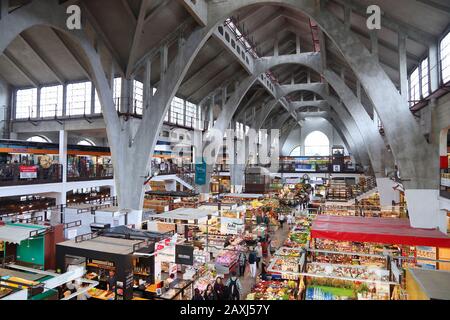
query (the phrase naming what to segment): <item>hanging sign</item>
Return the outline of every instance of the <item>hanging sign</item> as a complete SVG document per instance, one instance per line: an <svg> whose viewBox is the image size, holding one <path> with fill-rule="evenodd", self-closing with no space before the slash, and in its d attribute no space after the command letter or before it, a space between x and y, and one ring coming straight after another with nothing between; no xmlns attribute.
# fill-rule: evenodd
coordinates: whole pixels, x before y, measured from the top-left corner
<svg viewBox="0 0 450 320"><path fill-rule="evenodd" d="M203 161L202 163L196 163L195 166L195 183L198 185L205 185L206 183L206 162Z"/></svg>
<svg viewBox="0 0 450 320"><path fill-rule="evenodd" d="M220 229L222 234L228 234L235 235L243 232L244 226L244 225L241 219L231 218L221 216L221 227Z"/></svg>
<svg viewBox="0 0 450 320"><path fill-rule="evenodd" d="M176 264L187 265L193 265L194 261L194 248L193 246L183 245L176 245L175 250L175 262Z"/></svg>
<svg viewBox="0 0 450 320"><path fill-rule="evenodd" d="M37 166L25 166L21 165L20 167L19 165L20 179L36 179L37 177L37 170L38 170Z"/></svg>

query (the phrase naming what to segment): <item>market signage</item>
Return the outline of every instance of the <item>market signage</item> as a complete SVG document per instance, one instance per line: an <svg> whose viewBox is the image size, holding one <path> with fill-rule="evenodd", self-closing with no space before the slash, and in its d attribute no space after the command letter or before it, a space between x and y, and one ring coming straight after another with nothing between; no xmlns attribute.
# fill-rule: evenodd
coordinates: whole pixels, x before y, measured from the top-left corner
<svg viewBox="0 0 450 320"><path fill-rule="evenodd" d="M241 219L231 218L225 217L221 217L221 233L224 234L230 234L235 235L241 233L242 233L244 225Z"/></svg>
<svg viewBox="0 0 450 320"><path fill-rule="evenodd" d="M195 166L195 183L198 185L205 185L206 183L206 162L201 162L203 163L196 163Z"/></svg>
<svg viewBox="0 0 450 320"><path fill-rule="evenodd" d="M37 173L38 169L37 166L27 166L21 165L20 167L19 165L20 179L36 179L37 177Z"/></svg>
<svg viewBox="0 0 450 320"><path fill-rule="evenodd" d="M193 265L194 261L194 248L193 246L181 245L176 245L175 250L175 262L176 264L187 265Z"/></svg>

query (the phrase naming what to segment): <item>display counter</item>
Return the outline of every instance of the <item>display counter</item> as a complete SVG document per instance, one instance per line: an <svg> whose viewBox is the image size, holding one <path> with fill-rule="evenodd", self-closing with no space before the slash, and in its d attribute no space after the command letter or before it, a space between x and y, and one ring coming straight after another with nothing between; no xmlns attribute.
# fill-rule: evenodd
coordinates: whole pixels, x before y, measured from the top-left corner
<svg viewBox="0 0 450 320"><path fill-rule="evenodd" d="M275 281L259 281L255 286L251 293L247 295L246 300L297 300L297 283L294 281Z"/></svg>
<svg viewBox="0 0 450 320"><path fill-rule="evenodd" d="M272 279L277 279L299 280L299 273L301 270L301 260L302 250L294 248L281 247L274 253L273 257L270 261L269 265L267 269L268 274L272 276Z"/></svg>

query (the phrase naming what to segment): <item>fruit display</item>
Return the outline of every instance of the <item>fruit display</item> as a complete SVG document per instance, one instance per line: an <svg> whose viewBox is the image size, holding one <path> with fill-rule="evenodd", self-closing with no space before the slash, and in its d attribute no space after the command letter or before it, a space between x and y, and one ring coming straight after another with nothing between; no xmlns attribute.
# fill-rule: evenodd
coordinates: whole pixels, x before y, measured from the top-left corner
<svg viewBox="0 0 450 320"><path fill-rule="evenodd" d="M296 232L290 232L287 239L285 240L284 245L286 247L294 248L298 248L305 247L307 244L308 240L310 240L310 233L308 232L304 232L300 233Z"/></svg>
<svg viewBox="0 0 450 320"><path fill-rule="evenodd" d="M294 258L281 257L277 257L272 259L269 265L268 270L270 274L281 274L281 279L288 279L297 280L299 276L298 274L299 270L299 263L298 259Z"/></svg>
<svg viewBox="0 0 450 320"><path fill-rule="evenodd" d="M248 294L246 300L296 300L297 289L297 285L295 281L259 281L255 286L252 293Z"/></svg>
<svg viewBox="0 0 450 320"><path fill-rule="evenodd" d="M316 253L312 255L315 262L323 263L344 264L353 265L372 266L376 266L382 268L386 266L386 259L383 257L371 257L351 255L339 254L334 254L328 253L326 254Z"/></svg>
<svg viewBox="0 0 450 320"><path fill-rule="evenodd" d="M385 282L389 281L389 272L388 270L376 268L359 266L341 265L332 264L316 263L309 263L307 267L307 272L311 274L320 275L327 277L346 278L362 281L378 281Z"/></svg>
<svg viewBox="0 0 450 320"><path fill-rule="evenodd" d="M276 251L274 255L277 257L283 257L296 258L300 258L301 254L301 252L300 250L295 248L281 247Z"/></svg>

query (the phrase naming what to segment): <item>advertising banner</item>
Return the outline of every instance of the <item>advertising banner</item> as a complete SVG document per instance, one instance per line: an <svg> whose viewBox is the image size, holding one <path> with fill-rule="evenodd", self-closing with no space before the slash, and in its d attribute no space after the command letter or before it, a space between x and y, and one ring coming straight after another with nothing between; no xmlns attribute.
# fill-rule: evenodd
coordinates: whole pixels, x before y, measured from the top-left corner
<svg viewBox="0 0 450 320"><path fill-rule="evenodd" d="M38 169L37 166L25 166L21 165L20 167L19 165L20 179L36 179L37 177L37 173Z"/></svg>

